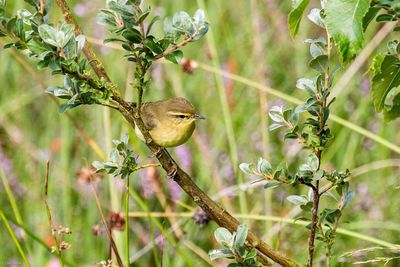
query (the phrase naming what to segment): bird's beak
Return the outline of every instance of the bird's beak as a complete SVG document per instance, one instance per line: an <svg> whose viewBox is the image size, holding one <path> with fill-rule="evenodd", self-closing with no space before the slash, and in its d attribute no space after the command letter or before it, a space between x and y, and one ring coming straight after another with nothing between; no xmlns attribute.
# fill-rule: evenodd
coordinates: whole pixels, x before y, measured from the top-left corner
<svg viewBox="0 0 400 267"><path fill-rule="evenodd" d="M206 119L206 117L200 114L197 114L197 113L193 115L193 118L196 119Z"/></svg>

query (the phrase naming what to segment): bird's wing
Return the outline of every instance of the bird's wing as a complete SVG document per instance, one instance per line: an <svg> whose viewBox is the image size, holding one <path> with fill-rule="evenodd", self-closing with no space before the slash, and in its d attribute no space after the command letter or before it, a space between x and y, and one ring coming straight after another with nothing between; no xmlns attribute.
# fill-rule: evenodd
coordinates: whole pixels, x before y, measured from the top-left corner
<svg viewBox="0 0 400 267"><path fill-rule="evenodd" d="M157 120L154 114L153 108L153 104L152 106L150 101L146 103L143 103L142 107L141 105L141 112L143 121L146 128L149 131L155 128L156 126L156 120Z"/></svg>

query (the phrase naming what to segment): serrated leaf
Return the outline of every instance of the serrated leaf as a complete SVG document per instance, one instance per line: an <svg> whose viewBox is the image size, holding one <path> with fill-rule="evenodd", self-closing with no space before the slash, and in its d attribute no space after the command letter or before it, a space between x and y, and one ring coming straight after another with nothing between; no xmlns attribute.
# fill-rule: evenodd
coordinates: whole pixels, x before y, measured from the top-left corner
<svg viewBox="0 0 400 267"><path fill-rule="evenodd" d="M166 55L165 58L167 60L175 64L179 64L183 57L183 52L179 50L177 50L171 53Z"/></svg>
<svg viewBox="0 0 400 267"><path fill-rule="evenodd" d="M299 27L303 14L309 3L309 0L301 0L299 1L292 1L292 9L289 14L288 17L288 25L291 37L293 38L297 35Z"/></svg>
<svg viewBox="0 0 400 267"><path fill-rule="evenodd" d="M339 50L343 62L347 62L355 57L362 48L364 39L363 32L363 18L369 9L371 0L331 0L327 2L326 13L326 17L325 19L329 35L332 37Z"/></svg>
<svg viewBox="0 0 400 267"><path fill-rule="evenodd" d="M396 56L390 55L386 55L381 62L381 60L374 64L374 68L375 74L372 80L372 86L371 93L375 109L380 113L383 109L385 104L385 100L390 91L400 85L400 60Z"/></svg>
<svg viewBox="0 0 400 267"><path fill-rule="evenodd" d="M225 246L229 246L232 242L233 236L226 228L220 227L215 230L214 235L215 238L218 243Z"/></svg>

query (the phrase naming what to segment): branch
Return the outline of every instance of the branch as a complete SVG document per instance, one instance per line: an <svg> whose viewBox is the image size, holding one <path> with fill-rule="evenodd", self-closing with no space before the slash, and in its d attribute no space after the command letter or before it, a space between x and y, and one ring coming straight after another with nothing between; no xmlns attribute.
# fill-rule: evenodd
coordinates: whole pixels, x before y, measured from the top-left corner
<svg viewBox="0 0 400 267"><path fill-rule="evenodd" d="M239 221L222 208L215 202L196 185L189 175L180 168L170 155L165 148L158 146L153 140L145 127L138 110L132 108L130 104L123 100L118 92L113 92L113 98L119 105L119 110L133 128L136 124L142 133L145 139L145 143L152 153L156 155L158 160L165 171L169 174L174 174L173 179L193 200L201 208L220 226L228 229L232 232L236 231L239 225ZM247 239L251 246L255 247L262 253L274 261L284 266L298 266L297 263L276 251L259 238L255 233L249 230ZM86 42L83 51L89 61L97 76L101 79L111 82L101 63L97 59L94 53ZM69 8L64 0L57 0L57 3L61 9L66 21L71 24L75 24L75 34L82 34L80 28L73 18ZM192 37L186 39L181 43L172 47L163 54L170 53L182 46L188 43Z"/></svg>
<svg viewBox="0 0 400 267"><path fill-rule="evenodd" d="M175 44L168 49L166 50L162 53L157 55L156 58L157 59L163 58L164 57L169 54L170 54L175 51L181 47L182 47L188 44L193 38L193 37L196 33L193 34L188 36L183 40L179 43L177 44Z"/></svg>

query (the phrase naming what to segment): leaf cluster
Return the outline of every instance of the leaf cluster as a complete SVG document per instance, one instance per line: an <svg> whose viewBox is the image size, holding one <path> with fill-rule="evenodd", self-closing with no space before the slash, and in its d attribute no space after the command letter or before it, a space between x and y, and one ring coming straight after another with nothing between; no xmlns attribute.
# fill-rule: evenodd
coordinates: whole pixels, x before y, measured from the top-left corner
<svg viewBox="0 0 400 267"><path fill-rule="evenodd" d="M247 250L246 245L246 241L248 230L247 224L242 224L238 226L237 231L232 234L225 228L221 227L216 229L214 233L215 239L222 248L211 250L209 253L211 260L219 259L220 258L233 259L236 261L228 265L229 267L244 266L254 267L259 266L256 258L257 254L257 250L253 247L251 250Z"/></svg>
<svg viewBox="0 0 400 267"><path fill-rule="evenodd" d="M128 133L120 140L112 140L115 147L111 152L109 161L103 162L95 161L91 164L95 167L97 173L98 172L104 171L112 175L115 177L119 176L122 179L128 178L131 174L140 168L137 163L137 157L133 150L130 149L128 145L129 137Z"/></svg>
<svg viewBox="0 0 400 267"><path fill-rule="evenodd" d="M101 10L97 17L97 23L109 26L111 32L115 37L105 39L104 42L120 42L124 50L128 52L126 55L129 61L140 63L143 70L145 70L150 67L151 63L156 60L162 57L178 65L183 56L182 51L176 49L177 42L183 40L185 42L195 41L201 38L208 30L208 24L205 20L205 16L203 10L197 10L194 17L190 17L185 11L178 12L172 17L168 17L164 19L164 36L160 38L155 36L152 32L153 27L156 22L160 20L160 16L156 16L151 19L145 30L144 22L150 13L150 8L141 10L139 1L134 2L125 0L108 0L106 4L106 8Z"/></svg>
<svg viewBox="0 0 400 267"><path fill-rule="evenodd" d="M17 49L26 51L28 55L38 60L37 65L39 69L50 68L53 75L64 74L64 82L62 86L50 86L45 92L68 101L60 106L59 111L63 112L83 104L99 104L108 105L111 95L105 88L104 82L97 80L91 78L87 68L88 64L87 60L80 55L85 44L85 37L82 35L74 35L74 26L61 21L55 25L48 23L46 15L48 7L47 5L43 6L41 1L26 1L34 7L34 11L25 9L18 10L16 17L7 17L4 12L6 1L2 0L0 4L0 19L1 23L0 28L3 36L7 36L12 40L3 47L8 48L13 47Z"/></svg>

